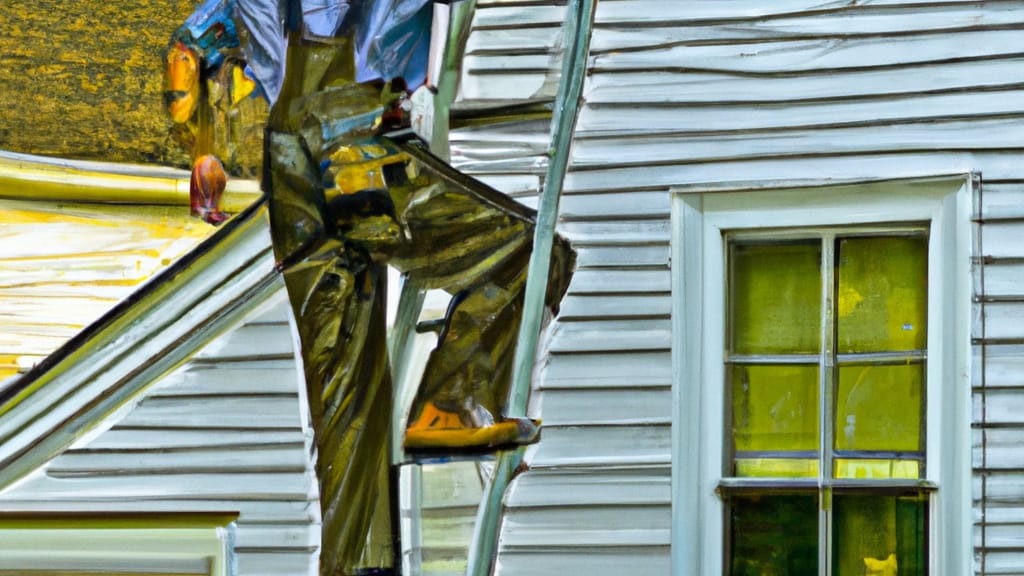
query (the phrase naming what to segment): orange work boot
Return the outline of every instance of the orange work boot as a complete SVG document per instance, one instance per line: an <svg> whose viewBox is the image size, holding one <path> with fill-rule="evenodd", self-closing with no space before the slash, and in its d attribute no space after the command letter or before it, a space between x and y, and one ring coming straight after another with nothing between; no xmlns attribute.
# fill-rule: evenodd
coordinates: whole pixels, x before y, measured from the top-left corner
<svg viewBox="0 0 1024 576"><path fill-rule="evenodd" d="M432 402L426 402L418 418L407 426L404 447L414 458L419 454L476 454L492 452L499 449L530 444L538 441L540 432L540 422L526 418L511 418L476 426L466 426L458 414L440 409ZM478 411L487 412L480 407Z"/></svg>

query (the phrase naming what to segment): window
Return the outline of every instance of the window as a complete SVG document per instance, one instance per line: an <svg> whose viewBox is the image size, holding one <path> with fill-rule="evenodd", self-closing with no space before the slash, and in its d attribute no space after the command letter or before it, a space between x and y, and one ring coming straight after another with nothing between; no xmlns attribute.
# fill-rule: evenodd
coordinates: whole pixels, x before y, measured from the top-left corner
<svg viewBox="0 0 1024 576"><path fill-rule="evenodd" d="M969 414L969 204L972 179L956 178L749 192L675 195L673 257L675 399L673 475L673 565L675 574L765 574L794 575L901 574L947 576L970 573Z"/></svg>
<svg viewBox="0 0 1024 576"><path fill-rule="evenodd" d="M725 472L720 489L726 503L726 572L730 574L815 574L823 563L832 563L832 574L863 574L867 568L891 569L907 575L926 574L928 486L917 486L927 462L924 435L927 279L927 227L883 231L833 230L798 230L784 234L727 234L727 338L725 356Z"/></svg>

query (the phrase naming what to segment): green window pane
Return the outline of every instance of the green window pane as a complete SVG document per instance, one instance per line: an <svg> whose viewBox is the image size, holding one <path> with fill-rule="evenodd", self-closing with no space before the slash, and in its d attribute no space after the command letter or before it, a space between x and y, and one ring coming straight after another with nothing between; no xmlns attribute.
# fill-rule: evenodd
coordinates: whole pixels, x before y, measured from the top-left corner
<svg viewBox="0 0 1024 576"><path fill-rule="evenodd" d="M835 448L839 450L922 451L922 385L924 377L924 363L913 363L905 365L857 365L840 367L834 428L835 434Z"/></svg>
<svg viewBox="0 0 1024 576"><path fill-rule="evenodd" d="M728 560L729 572L732 576L803 576L818 574L818 510L816 494L801 495L738 495L730 498L729 515L729 531L730 553Z"/></svg>
<svg viewBox="0 0 1024 576"><path fill-rule="evenodd" d="M734 447L735 451L790 451L818 449L818 425L819 369L814 365L734 365L731 372L731 400Z"/></svg>
<svg viewBox="0 0 1024 576"><path fill-rule="evenodd" d="M920 479L920 462L916 460L874 459L840 459L835 459L835 477L843 479Z"/></svg>
<svg viewBox="0 0 1024 576"><path fill-rule="evenodd" d="M927 238L923 236L902 237L849 238L839 240L837 247L837 348L838 353L916 350L924 350L926 343L927 284Z"/></svg>
<svg viewBox="0 0 1024 576"><path fill-rule="evenodd" d="M736 458L735 463L735 476L740 477L800 478L817 478L819 471L819 463L817 459L797 458Z"/></svg>
<svg viewBox="0 0 1024 576"><path fill-rule="evenodd" d="M820 340L821 262L821 248L818 242L769 245L732 245L732 331L732 352L742 354L818 353Z"/></svg>
<svg viewBox="0 0 1024 576"><path fill-rule="evenodd" d="M906 496L884 495L837 495L833 496L834 512L834 537L833 574L838 576L875 575L924 576L927 572L926 542L928 498L923 493Z"/></svg>

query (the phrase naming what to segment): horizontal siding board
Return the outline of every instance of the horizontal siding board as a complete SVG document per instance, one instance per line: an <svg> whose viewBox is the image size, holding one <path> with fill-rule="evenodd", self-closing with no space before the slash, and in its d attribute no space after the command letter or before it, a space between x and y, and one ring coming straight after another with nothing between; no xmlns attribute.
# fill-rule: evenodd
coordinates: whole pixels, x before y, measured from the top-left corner
<svg viewBox="0 0 1024 576"><path fill-rule="evenodd" d="M658 245L593 246L576 246L577 257L576 262L578 269L599 268L619 268L665 266L669 265L669 247L667 243Z"/></svg>
<svg viewBox="0 0 1024 576"><path fill-rule="evenodd" d="M525 50L532 51L539 51L560 45L561 31L558 27L551 27L548 22L544 22L542 26L524 27L488 28L479 28L473 31L467 40L465 52L468 56L482 52L495 53L512 53ZM489 19L487 15L488 8L478 7L477 12L483 16L485 21Z"/></svg>
<svg viewBox="0 0 1024 576"><path fill-rule="evenodd" d="M566 10L565 5L553 5L548 1L543 3L527 3L505 6L499 4L493 5L480 5L475 12L472 27L476 29L489 28L516 28L543 25L556 25L561 23L565 16Z"/></svg>
<svg viewBox="0 0 1024 576"><path fill-rule="evenodd" d="M564 321L571 320L593 320L667 317L671 310L671 303L670 294L666 293L659 294L629 295L614 294L610 295L577 295L569 294L563 300L560 306L560 319Z"/></svg>
<svg viewBox="0 0 1024 576"><path fill-rule="evenodd" d="M986 338L996 340L1017 340L1024 339L1024 302L997 302L985 304L983 312L984 334ZM981 335L979 331L975 328L975 336Z"/></svg>
<svg viewBox="0 0 1024 576"><path fill-rule="evenodd" d="M1002 550L978 552L984 556L984 574L988 576L1024 576L1024 569L1022 569L1022 557L1024 557L1024 551L1018 550Z"/></svg>
<svg viewBox="0 0 1024 576"><path fill-rule="evenodd" d="M1024 501L1024 471L1007 471L1003 472L991 472L987 475L986 482L986 496L987 502L1010 503L1019 503Z"/></svg>
<svg viewBox="0 0 1024 576"><path fill-rule="evenodd" d="M650 270L577 270L574 274L569 289L569 293L579 295L629 293L665 293L671 289L671 278L669 268Z"/></svg>
<svg viewBox="0 0 1024 576"><path fill-rule="evenodd" d="M298 552L286 553L275 551L263 552L252 550L236 554L238 574L248 576L279 576L283 574L294 575L315 575L317 571L316 564L310 554L305 552Z"/></svg>
<svg viewBox="0 0 1024 576"><path fill-rule="evenodd" d="M287 325L275 324L255 324L243 326L225 338L219 339L196 355L197 359L208 361L224 358L245 358L254 356L254 351L258 351L259 357L279 357L288 358L293 357L293 345L290 331Z"/></svg>
<svg viewBox="0 0 1024 576"><path fill-rule="evenodd" d="M974 3L961 0L870 0L862 2L831 2L825 3L815 0L779 0L765 4L746 2L724 2L720 0L691 0L684 3L665 2L661 0L601 0L596 15L596 21L600 24L652 24L657 26L666 21L681 25L699 23L706 26L707 21L762 19L836 13L855 13L864 9L879 6L899 7L920 5L925 6L971 7Z"/></svg>
<svg viewBox="0 0 1024 576"><path fill-rule="evenodd" d="M171 397L154 397L149 399L144 406L128 414L120 423L125 426L146 427L193 427L211 430L231 428L294 429L301 426L299 412L296 408L297 395L277 396L254 396L246 396L205 398L198 402L191 399L182 399Z"/></svg>
<svg viewBox="0 0 1024 576"><path fill-rule="evenodd" d="M163 451L174 450L215 449L232 450L242 448L286 444L293 445L302 443L306 437L298 426L282 430L269 429L241 430L217 430L215 434L204 428L185 429L164 427L144 428L121 427L117 425L86 444L87 449L96 451L109 450L146 450Z"/></svg>
<svg viewBox="0 0 1024 576"><path fill-rule="evenodd" d="M831 71L827 74L812 72L775 75L741 75L725 72L679 70L651 71L620 71L589 76L584 93L585 102L593 105L654 106L675 109L673 105L744 104L751 106L768 103L872 100L882 112L887 100L897 96L965 92L973 91L975 99L983 102L985 93L992 90L1012 89L1020 84L1014 73L1024 61L1019 55L991 60L954 61L918 66ZM663 112L657 118L672 117Z"/></svg>
<svg viewBox="0 0 1024 576"><path fill-rule="evenodd" d="M520 196L536 194L540 188L541 177L537 175L525 174L518 175L490 174L479 174L475 177L482 182L500 191L512 196Z"/></svg>
<svg viewBox="0 0 1024 576"><path fill-rule="evenodd" d="M160 498L132 499L113 497L100 498L96 497L87 498L80 494L72 498L50 499L40 499L18 493L0 502L0 512L24 512L57 511L64 513L94 513L98 515L111 512L142 513L180 512L184 511L203 512L217 512L232 511L239 512L239 527L249 523L299 526L316 526L319 521L319 504L315 501L280 501L224 499L206 499L170 494Z"/></svg>
<svg viewBox="0 0 1024 576"><path fill-rule="evenodd" d="M562 224L559 229L565 237L575 245L586 246L601 245L605 246L614 245L659 244L667 243L670 236L670 223L666 220L623 220L611 222L567 222Z"/></svg>
<svg viewBox="0 0 1024 576"><path fill-rule="evenodd" d="M295 394L300 378L294 360L231 363L235 365L213 364L196 366L168 377L169 382L162 383L159 389L153 391L152 398L169 398L179 396L226 395L237 394Z"/></svg>
<svg viewBox="0 0 1024 576"><path fill-rule="evenodd" d="M666 464L670 463L671 441L671 426L603 426L567 427L545 426L542 433L542 440L527 456L532 468L542 468L577 466L598 466Z"/></svg>
<svg viewBox="0 0 1024 576"><path fill-rule="evenodd" d="M235 542L235 550L242 551L263 548L292 548L310 552L320 547L320 530L318 525L310 524L297 526L293 525L247 523L239 525L236 531Z"/></svg>
<svg viewBox="0 0 1024 576"><path fill-rule="evenodd" d="M982 226L982 256L989 256L999 258L1024 258L1024 221L1018 222L999 223L999 222L988 223Z"/></svg>
<svg viewBox="0 0 1024 576"><path fill-rule="evenodd" d="M629 352L620 350L603 354L584 354L580 355L562 354L549 357L543 375L541 386L545 388L576 388L589 389L602 386L612 387L635 386L669 386L673 383L672 372L671 354L668 350L660 351L639 351Z"/></svg>
<svg viewBox="0 0 1024 576"><path fill-rule="evenodd" d="M568 506L639 505L669 505L671 501L671 470L667 468L626 471L616 470L612 471L590 470L583 472L575 471L531 471L518 476L510 486L506 498L506 505L514 508L523 507Z"/></svg>
<svg viewBox="0 0 1024 576"><path fill-rule="evenodd" d="M669 214L670 196L666 190L648 192L633 191L622 193L591 195L566 193L561 199L559 211L560 217L564 220L608 219L653 218L668 218Z"/></svg>
<svg viewBox="0 0 1024 576"><path fill-rule="evenodd" d="M991 91L984 99L973 93L959 93L928 96L924 95L888 96L885 100L810 102L788 102L733 105L702 105L698 106L676 105L669 114L666 109L645 106L641 103L623 106L602 106L591 104L581 111L578 123L578 138L594 135L614 135L621 137L632 134L687 133L718 131L794 129L814 130L836 126L877 125L889 122L923 121L935 118L1008 115L1019 116L1024 108L1024 90ZM655 123L649 121L652 116L660 119Z"/></svg>
<svg viewBox="0 0 1024 576"><path fill-rule="evenodd" d="M670 387L644 389L628 388L619 389L601 388L590 390L574 389L545 390L540 401L545 426L592 425L643 425L650 424L667 425L671 424L672 391Z"/></svg>
<svg viewBox="0 0 1024 576"><path fill-rule="evenodd" d="M47 466L47 473L53 476L113 475L150 473L173 474L184 474L210 471L243 473L249 471L276 472L305 472L308 462L303 443L225 451L221 449L168 452L116 452L112 451L96 452L71 452L63 454Z"/></svg>
<svg viewBox="0 0 1024 576"><path fill-rule="evenodd" d="M931 119L919 122L887 125L881 130L876 126L821 128L811 131L795 129L746 133L622 137L614 139L577 139L572 152L574 166L580 168L667 162L703 162L775 156L876 153L880 151L897 152L941 151L950 149L975 150L1019 147L1024 138L1021 117L1009 118L999 117L949 120Z"/></svg>
<svg viewBox="0 0 1024 576"><path fill-rule="evenodd" d="M539 547L512 551L503 549L498 550L500 554L496 563L495 574L504 575L530 574L536 576L559 576L567 574L625 574L662 575L671 573L669 547L642 546L616 549L596 549L592 547L563 548L553 547Z"/></svg>
<svg viewBox="0 0 1024 576"><path fill-rule="evenodd" d="M614 532L648 531L648 537L660 537L659 540L636 541L631 544L667 545L671 518L670 510L665 506L614 505L604 506L518 508L506 512L502 532L502 545L510 547L547 545L554 546L615 545Z"/></svg>
<svg viewBox="0 0 1024 576"><path fill-rule="evenodd" d="M984 367L984 381L978 379L974 380L975 385L983 385L988 388L1009 387L1024 387L1024 345L986 345L984 349L984 359L980 356L982 351L979 347L975 347L975 358L978 365Z"/></svg>
<svg viewBox="0 0 1024 576"><path fill-rule="evenodd" d="M578 352L609 352L629 350L635 351L646 350L668 350L671 342L671 327L668 319L637 319L635 320L606 320L587 322L571 322L559 323L556 327L550 343L550 352L555 353Z"/></svg>
<svg viewBox="0 0 1024 576"><path fill-rule="evenodd" d="M975 467L987 470L998 470L1013 469L1024 470L1024 426L1017 429L1002 429L974 430ZM984 458L981 457L984 451Z"/></svg>
<svg viewBox="0 0 1024 576"><path fill-rule="evenodd" d="M989 298L1024 298L1024 263L1014 262L996 262L987 264L982 267L975 266L975 294Z"/></svg>
<svg viewBox="0 0 1024 576"><path fill-rule="evenodd" d="M983 184L981 196L981 217L987 219L1012 218L1024 218L1024 182L994 182L986 180Z"/></svg>
<svg viewBox="0 0 1024 576"><path fill-rule="evenodd" d="M20 490L30 494L35 498L47 498L55 500L76 499L86 499L138 500L168 499L174 495L183 495L190 499L244 500L284 500L303 501L309 499L310 479L306 473L203 473L174 475L146 474L95 477L57 478L46 476L30 480L21 486Z"/></svg>
<svg viewBox="0 0 1024 576"><path fill-rule="evenodd" d="M823 178L836 183L886 179L917 178L939 174L981 172L985 178L1006 178L1014 176L1024 154L1017 150L953 151L937 150L933 153L915 152L887 153L883 151L854 156L826 155L785 158L762 158L696 163L677 159L667 162L645 164L642 168L605 166L569 173L566 178L566 187L576 192L634 190L640 173L644 185L665 187L699 184L703 187L726 186L733 188L739 183L750 184L759 180L775 184L782 182L792 185L820 185Z"/></svg>
<svg viewBox="0 0 1024 576"><path fill-rule="evenodd" d="M974 410L973 421L989 425L1017 425L1024 426L1024 395L1017 389L994 389L985 389L985 403L982 402L981 392L976 391L973 404ZM984 405L984 414L981 412Z"/></svg>
<svg viewBox="0 0 1024 576"><path fill-rule="evenodd" d="M714 43L740 44L758 41L796 38L835 37L840 30L844 38L859 36L899 36L916 33L941 32L947 33L958 30L972 30L1019 25L1024 21L1024 13L1019 5L1006 4L985 7L965 5L955 9L947 6L910 10L875 10L867 9L784 18L735 20L720 24L704 22L688 26L676 21L667 26L619 27L612 24L606 27L601 25L611 15L603 14L590 45L592 54L620 50L656 50L671 45L694 45Z"/></svg>
<svg viewBox="0 0 1024 576"><path fill-rule="evenodd" d="M904 36L864 37L843 37L838 29L833 37L775 41L759 43L733 43L690 46L673 46L657 50L609 52L592 57L591 66L596 73L611 70L643 70L671 68L689 68L740 73L790 73L804 71L820 71L902 65L921 65L949 60L1019 55L1024 52L1024 41L1016 30L998 30L942 32Z"/></svg>
<svg viewBox="0 0 1024 576"><path fill-rule="evenodd" d="M480 102L484 103L495 101L504 103L535 100L542 101L554 99L557 88L557 72L553 69L537 71L528 70L511 72L503 71L500 75L472 73L465 69L460 81L458 94L452 108L464 106Z"/></svg>

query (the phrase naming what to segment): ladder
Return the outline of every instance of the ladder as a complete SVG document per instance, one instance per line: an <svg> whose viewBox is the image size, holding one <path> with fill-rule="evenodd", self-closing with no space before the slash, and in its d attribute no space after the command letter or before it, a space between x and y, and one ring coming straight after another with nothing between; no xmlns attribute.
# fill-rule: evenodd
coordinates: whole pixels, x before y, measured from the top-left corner
<svg viewBox="0 0 1024 576"><path fill-rule="evenodd" d="M550 154L538 207L532 255L529 263L522 318L515 351L513 375L505 417L525 418L539 336L542 328L544 303L560 200L587 69L586 65L596 0L569 0L563 28L564 49L559 86L552 119ZM497 548L504 494L523 458L525 447L500 452L478 508L467 568L467 576L490 576ZM476 4L475 0L463 0L449 6L446 48L437 87L430 147L432 152L445 160L448 156L448 107L454 99L461 51L457 49L465 40ZM410 381L408 372L415 329L424 301L424 292L411 282L403 281L398 309L389 344L396 386ZM403 424L401 416L395 418L393 453L401 464ZM411 547L418 548L420 539L417 525L410 530ZM414 486L410 504L413 516L417 515L418 497ZM420 476L418 466L414 466L411 474L414 485ZM409 397L409 391L398 389L395 398ZM412 571L419 571L415 559L410 567Z"/></svg>

